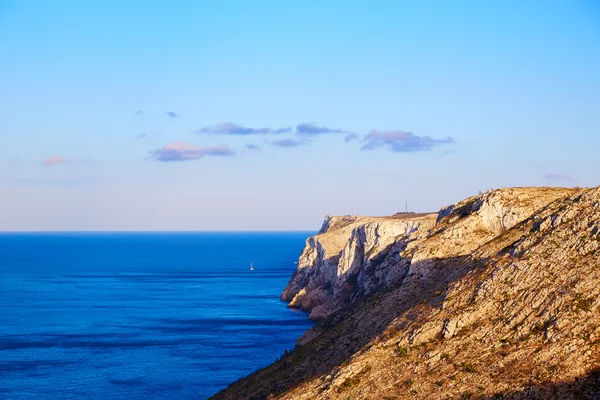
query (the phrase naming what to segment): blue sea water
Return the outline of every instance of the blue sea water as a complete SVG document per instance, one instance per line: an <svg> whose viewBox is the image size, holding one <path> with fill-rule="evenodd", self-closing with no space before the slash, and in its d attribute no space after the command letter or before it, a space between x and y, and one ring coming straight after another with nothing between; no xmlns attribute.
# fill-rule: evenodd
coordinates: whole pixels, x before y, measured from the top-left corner
<svg viewBox="0 0 600 400"><path fill-rule="evenodd" d="M204 399L249 373L274 361L287 349L293 348L296 339L312 325L304 313L288 309L278 298L290 277L308 232L285 233L92 233L0 234L0 399ZM253 260L255 271L248 269Z"/></svg>

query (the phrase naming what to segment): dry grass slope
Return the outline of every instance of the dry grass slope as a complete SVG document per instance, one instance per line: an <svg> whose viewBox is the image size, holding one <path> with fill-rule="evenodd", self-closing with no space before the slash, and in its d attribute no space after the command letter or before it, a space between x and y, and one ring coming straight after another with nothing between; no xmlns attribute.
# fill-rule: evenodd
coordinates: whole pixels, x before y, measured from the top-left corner
<svg viewBox="0 0 600 400"><path fill-rule="evenodd" d="M578 190L515 188L475 196L442 211L428 237L411 250L410 273L398 285L378 292L340 310L315 326L309 340L276 363L233 384L213 398L223 399L600 399L600 188ZM503 221L494 223L496 215Z"/></svg>

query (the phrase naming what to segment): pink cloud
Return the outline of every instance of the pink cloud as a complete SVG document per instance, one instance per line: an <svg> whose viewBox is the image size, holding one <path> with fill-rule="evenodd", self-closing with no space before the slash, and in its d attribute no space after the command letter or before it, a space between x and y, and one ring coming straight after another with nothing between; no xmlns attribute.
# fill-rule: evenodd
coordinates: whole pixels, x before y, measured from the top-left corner
<svg viewBox="0 0 600 400"><path fill-rule="evenodd" d="M68 163L68 161L65 157L59 156L52 156L42 161L42 165L47 166L51 166L62 165Z"/></svg>

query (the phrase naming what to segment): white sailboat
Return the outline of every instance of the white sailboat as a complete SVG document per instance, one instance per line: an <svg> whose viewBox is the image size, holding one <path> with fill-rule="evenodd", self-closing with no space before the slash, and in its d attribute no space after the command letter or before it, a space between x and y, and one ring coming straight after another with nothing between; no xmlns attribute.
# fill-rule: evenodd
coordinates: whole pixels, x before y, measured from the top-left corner
<svg viewBox="0 0 600 400"><path fill-rule="evenodd" d="M250 271L254 271L253 262L251 262L250 267Z"/></svg>

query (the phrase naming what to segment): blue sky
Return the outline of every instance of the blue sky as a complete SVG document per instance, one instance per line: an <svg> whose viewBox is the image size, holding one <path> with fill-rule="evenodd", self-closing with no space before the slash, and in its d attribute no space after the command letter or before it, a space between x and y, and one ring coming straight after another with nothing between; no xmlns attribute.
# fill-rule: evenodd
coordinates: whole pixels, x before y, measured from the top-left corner
<svg viewBox="0 0 600 400"><path fill-rule="evenodd" d="M554 1L172 1L0 1L0 230L241 230L318 229L325 214L388 215L408 203L413 211L432 211L482 190L507 186L596 186L600 182L600 3L592 0Z"/></svg>

